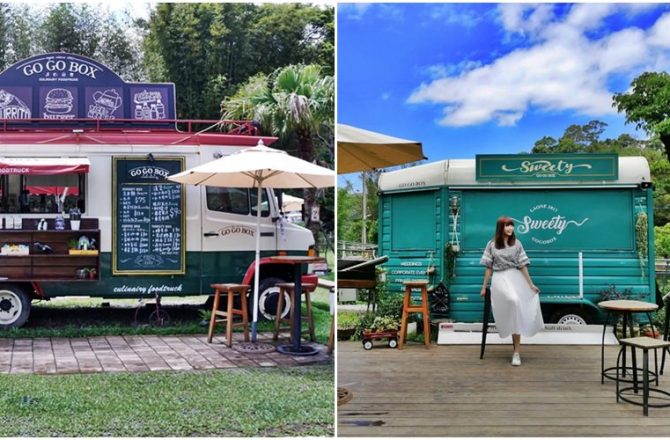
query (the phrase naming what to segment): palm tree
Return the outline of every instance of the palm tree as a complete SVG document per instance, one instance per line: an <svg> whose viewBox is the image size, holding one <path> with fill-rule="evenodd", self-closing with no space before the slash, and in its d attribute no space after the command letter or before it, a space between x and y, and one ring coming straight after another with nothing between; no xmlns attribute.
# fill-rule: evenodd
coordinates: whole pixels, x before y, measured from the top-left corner
<svg viewBox="0 0 670 440"><path fill-rule="evenodd" d="M224 99L221 104L222 120L231 120L252 119L259 124L261 133L279 137L281 144L286 145L295 141L300 158L312 162L316 160L315 141L323 128L332 137L334 121L334 81L332 76L322 75L319 65L290 65L276 70L269 75L261 74L252 77L233 95ZM318 206L314 189L304 191L305 206L308 217L314 206ZM320 224L308 218L306 224L316 236L320 228ZM329 145L334 145L330 140Z"/></svg>

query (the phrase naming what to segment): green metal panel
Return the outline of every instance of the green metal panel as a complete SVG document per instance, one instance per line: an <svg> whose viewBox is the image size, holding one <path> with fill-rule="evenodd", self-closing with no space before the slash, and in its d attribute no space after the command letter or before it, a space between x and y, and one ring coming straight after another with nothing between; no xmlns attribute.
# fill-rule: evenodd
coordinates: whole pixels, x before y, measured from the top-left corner
<svg viewBox="0 0 670 440"><path fill-rule="evenodd" d="M543 154L521 155L476 155L476 181L535 181L543 183L549 181L593 181L618 180L618 155L613 153L605 154Z"/></svg>
<svg viewBox="0 0 670 440"><path fill-rule="evenodd" d="M540 250L544 251L571 250L575 251L633 249L634 245L633 222L633 198L631 189L611 190L607 189L599 190L527 190L464 191L462 196L463 246L467 249L483 249L487 242L493 237L497 218L503 215L513 218L516 224L515 233L527 250Z"/></svg>
<svg viewBox="0 0 670 440"><path fill-rule="evenodd" d="M612 285L619 291L627 290L644 300L653 300L654 285L653 246L649 247L649 254L641 261L637 252L635 230L636 212L646 212L648 217L649 243L653 243L653 195L650 189L618 188L596 189L532 189L478 190L460 189L454 192L442 187L439 198L447 201L453 194L460 198L460 210L456 227L461 246L456 262L455 276L450 285L450 318L460 322L476 322L481 320L483 305L479 295L484 271L479 262L484 245L492 237L497 216L504 214L522 217L532 208L536 208L530 215L535 215L539 220L548 221L557 216L568 221L579 215L590 219L580 227L591 227L583 230L571 223L564 228L553 242L546 244L536 243L530 237L547 240L546 234L553 232L549 223L535 225L547 227L521 233L517 231L531 259L530 273L541 290L542 307L583 305L592 309L605 289ZM443 254L446 241L435 242L431 252L425 249L391 247L393 235L389 222L397 216L390 201L391 195L381 195L380 206L380 254L390 256L386 266L389 292L400 294L404 279L428 278L424 272L432 264L438 264L437 273L429 279L433 285L443 279L445 266ZM454 241L453 219L445 202L442 207L442 222L434 225L446 240ZM407 243L419 228L407 222L405 229L399 229ZM579 295L579 251L583 257L583 299ZM413 212L414 216L433 217L437 214L426 208L420 212Z"/></svg>
<svg viewBox="0 0 670 440"><path fill-rule="evenodd" d="M439 216L439 211L436 207L437 191L426 191L422 192L397 194L390 196L393 216L390 220L391 226L391 249L430 249L434 247L437 229L436 212Z"/></svg>
<svg viewBox="0 0 670 440"><path fill-rule="evenodd" d="M120 275L112 276L111 271L111 253L101 253L100 268L101 280L96 282L50 283L41 283L46 297L69 296L84 296L114 298L137 298L147 296L153 297L157 290L163 296L187 296L207 294L211 293L210 285L214 283L241 282L249 265L253 262L255 255L254 251L237 251L233 252L186 252L186 275L136 276ZM261 252L261 257L276 255L274 251ZM292 255L304 255L306 252L287 252Z"/></svg>

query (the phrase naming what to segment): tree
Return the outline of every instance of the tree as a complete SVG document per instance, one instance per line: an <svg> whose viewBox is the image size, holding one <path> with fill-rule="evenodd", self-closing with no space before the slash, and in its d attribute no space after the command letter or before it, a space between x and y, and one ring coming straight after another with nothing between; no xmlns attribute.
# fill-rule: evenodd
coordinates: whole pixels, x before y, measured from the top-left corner
<svg viewBox="0 0 670 440"><path fill-rule="evenodd" d="M115 14L109 15L85 4L61 3L43 9L25 4L0 4L0 68L4 69L10 65L28 57L47 52L67 52L92 58L107 66L128 81L138 81L146 78L142 64L142 55L139 44L141 28L126 15Z"/></svg>
<svg viewBox="0 0 670 440"><path fill-rule="evenodd" d="M658 139L646 140L638 140L628 134L621 134L617 139L600 139L608 124L600 121L591 121L584 125L572 125L567 128L562 136L557 140L549 136L545 136L535 142L532 153L590 153L605 152L616 153L622 156L644 156L649 163L652 180L654 184L654 225L663 225L670 222L670 163L663 150L663 146Z"/></svg>
<svg viewBox="0 0 670 440"><path fill-rule="evenodd" d="M269 74L279 68L292 64L316 64L324 66L326 72L332 72L334 59L332 50L328 53L327 46L332 48L334 33L329 31L327 17L333 18L332 7L323 8L300 4L202 3L160 3L153 12L147 24L147 35L144 44L150 78L155 81L173 81L180 92L177 97L177 112L180 117L212 119L220 117L220 100L225 96L234 94L241 85L258 73Z"/></svg>
<svg viewBox="0 0 670 440"><path fill-rule="evenodd" d="M239 89L235 95L226 98L221 102L222 120L252 119L258 123L262 133L280 137L280 143L286 150L292 144L296 146L300 158L309 162L316 161L315 145L319 140L317 133L322 125L332 127L334 123L334 79L330 76L323 76L319 65L290 65L275 71L271 75L259 74L253 77ZM313 207L319 207L315 191L310 189L304 191L305 207L309 217ZM317 237L321 225L308 219L306 223Z"/></svg>
<svg viewBox="0 0 670 440"><path fill-rule="evenodd" d="M641 129L653 136L658 136L665 149L666 156L670 159L670 75L666 72L645 72L633 80L630 92L618 93L613 97L613 105L618 111L626 114L626 123L635 123L637 129Z"/></svg>
<svg viewBox="0 0 670 440"><path fill-rule="evenodd" d="M350 242L360 242L362 227L362 195L359 193L354 193L351 182L347 181L346 185L337 189L337 224L338 240Z"/></svg>
<svg viewBox="0 0 670 440"><path fill-rule="evenodd" d="M38 17L33 13L31 13L29 6L24 4L18 4L12 5L4 4L0 4L0 70L3 70L12 64L20 60L28 57L35 52L35 44L33 34L35 29L39 27Z"/></svg>

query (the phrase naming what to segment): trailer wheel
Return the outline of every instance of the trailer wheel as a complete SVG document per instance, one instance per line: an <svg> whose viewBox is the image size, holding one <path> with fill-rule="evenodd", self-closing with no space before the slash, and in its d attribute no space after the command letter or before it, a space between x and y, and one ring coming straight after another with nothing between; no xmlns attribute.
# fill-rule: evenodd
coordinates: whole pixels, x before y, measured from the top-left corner
<svg viewBox="0 0 670 440"><path fill-rule="evenodd" d="M569 307L557 310L552 316L551 321L552 322L562 325L587 325L591 321L591 317L587 311L583 309L575 307Z"/></svg>
<svg viewBox="0 0 670 440"><path fill-rule="evenodd" d="M279 283L287 282L281 278L269 277L260 280L258 302L259 300L258 313L258 318L261 319L274 320L277 312L278 295L280 289L274 285ZM283 318L287 316L292 305L289 295L285 293L284 298L284 307L281 316ZM253 285L252 285L249 297L249 303L248 312L251 318L253 318Z"/></svg>
<svg viewBox="0 0 670 440"><path fill-rule="evenodd" d="M5 329L17 327L21 327L27 320L30 313L31 304L31 300L27 292L18 286L10 284L0 285L0 329Z"/></svg>
<svg viewBox="0 0 670 440"><path fill-rule="evenodd" d="M373 344L371 340L364 340L363 342L363 346L365 350L371 350L373 346Z"/></svg>
<svg viewBox="0 0 670 440"><path fill-rule="evenodd" d="M395 338L390 338L388 342L388 346L391 348L396 348L398 344L397 339Z"/></svg>

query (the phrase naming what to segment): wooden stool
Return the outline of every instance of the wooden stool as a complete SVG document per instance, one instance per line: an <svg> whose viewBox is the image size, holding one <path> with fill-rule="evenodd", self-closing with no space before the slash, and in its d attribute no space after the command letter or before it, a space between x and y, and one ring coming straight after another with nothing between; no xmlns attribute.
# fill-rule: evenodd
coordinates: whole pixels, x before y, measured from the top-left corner
<svg viewBox="0 0 670 440"><path fill-rule="evenodd" d="M215 327L217 323L226 322L226 338L230 348L232 345L232 330L233 326L244 326L244 338L245 342L249 342L249 332L247 308L246 293L250 286L241 284L212 284L211 287L215 289L214 300L208 335L208 342L211 344ZM222 311L218 310L221 293L227 293L227 307L226 311ZM240 295L241 309L233 309L233 302L235 295ZM234 315L238 315L242 317L242 322L234 323ZM223 318L217 320L217 315Z"/></svg>
<svg viewBox="0 0 670 440"><path fill-rule="evenodd" d="M424 342L427 349L430 347L430 327L429 306L427 290L428 281L420 280L413 281L406 281L403 283L405 287L400 333L399 348L401 350L405 342L407 331L407 323L409 313L423 313L424 338ZM421 288L421 304L412 304L411 297L412 288Z"/></svg>
<svg viewBox="0 0 670 440"><path fill-rule="evenodd" d="M273 340L278 340L278 334L280 330L292 329L294 317L293 312L293 305L290 309L288 318L281 318L281 312L284 307L284 294L288 293L292 305L295 304L295 283L278 283L274 285L280 289L277 302L274 333L273 336ZM308 330L311 342L315 342L315 330L313 318L311 299L310 293L317 287L313 284L307 283L302 283L302 293L305 297L307 309L307 314ZM280 327L282 322L287 322L290 327Z"/></svg>
<svg viewBox="0 0 670 440"><path fill-rule="evenodd" d="M617 404L620 399L632 404L643 406L643 415L648 417L648 407L654 407L661 408L670 406L670 403L658 404L649 403L650 392L666 401L670 394L668 392L655 388L649 387L649 366L648 351L654 349L656 373L658 368L656 351L659 347L664 350L670 346L670 342L644 336L624 339L620 339L621 348L617 358L616 379L616 388ZM632 390L636 395L639 391L639 382L637 378L637 373L640 369L636 366L636 357L633 355L633 366L632 370L633 378L633 387L619 388L620 379L619 372L624 369L621 363L622 357L627 347L643 350L642 383L642 402L636 401L623 396L624 392ZM655 376L656 385L658 386L658 373Z"/></svg>

